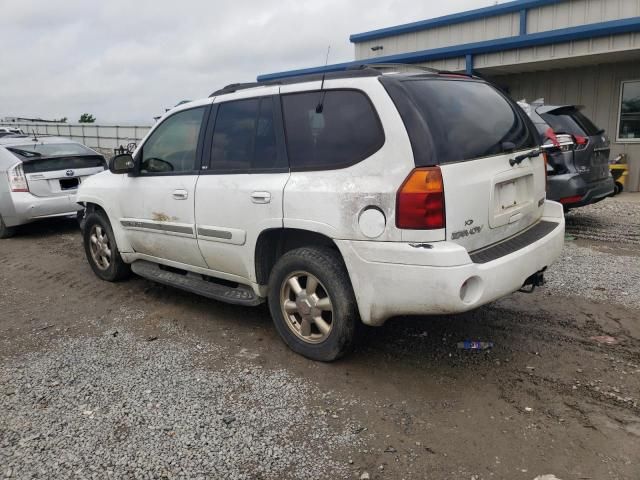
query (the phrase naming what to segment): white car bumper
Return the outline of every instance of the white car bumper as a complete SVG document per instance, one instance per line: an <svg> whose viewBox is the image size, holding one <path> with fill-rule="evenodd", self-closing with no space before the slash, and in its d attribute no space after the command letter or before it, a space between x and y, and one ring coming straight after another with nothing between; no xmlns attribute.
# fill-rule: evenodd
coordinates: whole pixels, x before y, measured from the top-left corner
<svg viewBox="0 0 640 480"><path fill-rule="evenodd" d="M336 241L343 255L354 289L362 321L369 325L381 325L390 317L402 315L449 314L471 310L509 294L520 289L530 276L548 267L560 256L564 241L564 219L562 206L555 202L546 201L542 221L554 223L550 232L523 247L485 263L474 263L469 254L463 247L451 242L434 242L427 245L396 242Z"/></svg>

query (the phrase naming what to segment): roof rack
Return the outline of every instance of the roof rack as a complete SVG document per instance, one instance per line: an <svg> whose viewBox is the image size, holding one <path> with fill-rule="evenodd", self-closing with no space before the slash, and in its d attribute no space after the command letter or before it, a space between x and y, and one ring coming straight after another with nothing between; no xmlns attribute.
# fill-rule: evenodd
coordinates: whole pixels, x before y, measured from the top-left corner
<svg viewBox="0 0 640 480"><path fill-rule="evenodd" d="M320 80L325 76L325 80L349 78L379 76L383 73L372 65L361 65L338 71L328 72L323 72L300 75L294 75L271 80L243 83L236 83L228 85L212 93L209 97L231 93L246 89L266 86L283 85L308 82Z"/></svg>

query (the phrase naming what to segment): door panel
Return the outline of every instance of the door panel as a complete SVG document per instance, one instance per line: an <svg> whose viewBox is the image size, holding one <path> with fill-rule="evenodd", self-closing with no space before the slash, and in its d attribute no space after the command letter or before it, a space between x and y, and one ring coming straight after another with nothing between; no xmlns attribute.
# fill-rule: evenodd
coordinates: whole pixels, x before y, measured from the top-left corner
<svg viewBox="0 0 640 480"><path fill-rule="evenodd" d="M129 194L121 196L121 211L124 217L119 220L122 226L126 231L135 252L195 266L207 267L198 248L194 228L194 198L197 175L173 176L129 177L125 179L124 190ZM178 189L187 192L187 198L177 200L173 195Z"/></svg>
<svg viewBox="0 0 640 480"><path fill-rule="evenodd" d="M198 182L196 194L196 214L198 234L198 243L203 256L209 268L219 271L244 277L254 281L253 255L258 236L262 231L273 228L283 228L282 214L283 190L289 177L288 173L264 174L202 175ZM252 201L252 194L256 191L268 191L271 195L271 202L257 204Z"/></svg>

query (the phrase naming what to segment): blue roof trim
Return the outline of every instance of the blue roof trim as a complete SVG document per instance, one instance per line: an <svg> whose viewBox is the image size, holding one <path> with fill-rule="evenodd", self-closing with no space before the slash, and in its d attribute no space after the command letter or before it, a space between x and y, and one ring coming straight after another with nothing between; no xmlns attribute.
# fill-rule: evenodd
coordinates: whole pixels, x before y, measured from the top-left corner
<svg viewBox="0 0 640 480"><path fill-rule="evenodd" d="M552 4L559 3L564 0L517 0L498 5L472 10L421 21L400 25L350 35L350 42L356 43L403 34L459 23L516 12L525 9L540 7Z"/></svg>
<svg viewBox="0 0 640 480"><path fill-rule="evenodd" d="M324 67L316 67L261 75L257 77L258 81L274 80L280 78L317 73L339 71L365 64L388 63L416 63L502 51L598 37L634 32L640 32L640 16L631 18L578 26L530 34L472 43L420 51L328 65Z"/></svg>

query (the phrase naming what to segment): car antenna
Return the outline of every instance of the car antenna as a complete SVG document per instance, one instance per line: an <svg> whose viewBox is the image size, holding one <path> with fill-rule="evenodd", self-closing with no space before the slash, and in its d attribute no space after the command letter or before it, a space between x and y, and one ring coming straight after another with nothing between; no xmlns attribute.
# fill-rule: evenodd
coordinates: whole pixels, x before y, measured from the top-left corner
<svg viewBox="0 0 640 480"><path fill-rule="evenodd" d="M31 129L33 136L33 141L36 142L38 141L37 135L35 129L33 128Z"/></svg>
<svg viewBox="0 0 640 480"><path fill-rule="evenodd" d="M324 85L326 74L326 68L328 64L329 55L330 51L330 46L329 44L327 51L325 63L325 69L323 73L321 84L321 88L320 89L322 93L320 100L317 106L316 107L316 113L319 114L323 112L324 102L326 91L324 91Z"/></svg>

